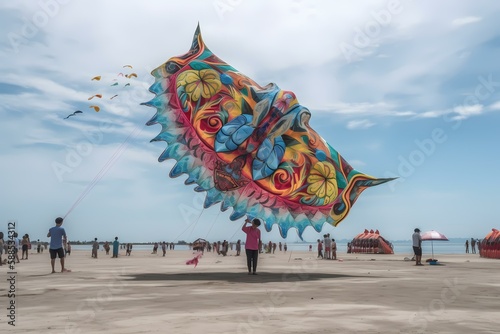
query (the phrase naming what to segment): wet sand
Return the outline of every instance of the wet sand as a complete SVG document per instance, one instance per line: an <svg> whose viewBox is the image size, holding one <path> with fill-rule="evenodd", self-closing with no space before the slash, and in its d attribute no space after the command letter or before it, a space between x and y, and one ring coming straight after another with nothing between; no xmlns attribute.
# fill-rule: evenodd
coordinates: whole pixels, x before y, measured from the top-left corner
<svg viewBox="0 0 500 334"><path fill-rule="evenodd" d="M1 282L0 289L0 331L11 330L15 333L175 333L421 333L498 333L500 329L500 260L482 259L477 255L436 255L441 265L416 266L411 262L403 261L404 255L374 255L338 254L341 261L317 260L315 252L293 252L259 255L258 276L247 275L245 257L227 256L206 253L196 268L184 262L194 256L188 251L168 251L167 256L153 255L148 251L133 251L132 256L113 259L100 250L98 259L92 259L89 251L73 251L67 260L67 266L73 272L50 274L49 252L31 254L29 260L16 264L15 291L15 327L8 325L9 287L7 266L0 267ZM57 260L55 270L61 270Z"/></svg>

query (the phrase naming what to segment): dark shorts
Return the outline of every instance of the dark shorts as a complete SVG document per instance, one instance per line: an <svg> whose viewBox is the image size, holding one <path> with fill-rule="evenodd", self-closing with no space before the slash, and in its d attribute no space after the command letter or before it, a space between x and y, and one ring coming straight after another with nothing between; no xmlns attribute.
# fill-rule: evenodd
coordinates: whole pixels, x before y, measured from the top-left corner
<svg viewBox="0 0 500 334"><path fill-rule="evenodd" d="M58 248L60 249L49 249L51 259L55 259L57 255L60 258L64 258L65 255L64 252L63 248Z"/></svg>
<svg viewBox="0 0 500 334"><path fill-rule="evenodd" d="M422 254L422 249L421 247L417 247L413 246L414 254L417 256L421 256Z"/></svg>
<svg viewBox="0 0 500 334"><path fill-rule="evenodd" d="M26 245L22 245L22 250L24 251L28 251L28 245L24 244Z"/></svg>

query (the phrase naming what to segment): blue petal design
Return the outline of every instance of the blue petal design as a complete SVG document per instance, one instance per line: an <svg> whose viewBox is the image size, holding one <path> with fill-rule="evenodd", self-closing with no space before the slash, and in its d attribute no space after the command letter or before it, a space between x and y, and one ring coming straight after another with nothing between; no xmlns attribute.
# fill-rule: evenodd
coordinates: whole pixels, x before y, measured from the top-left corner
<svg viewBox="0 0 500 334"><path fill-rule="evenodd" d="M271 231L273 225L276 224L276 219L274 215L270 215L270 216L263 215L265 223L265 227L267 231Z"/></svg>
<svg viewBox="0 0 500 334"><path fill-rule="evenodd" d="M192 164L192 157L188 155L187 155L178 160L178 161L174 166L168 175L172 178L178 177L184 173L188 173L191 168Z"/></svg>
<svg viewBox="0 0 500 334"><path fill-rule="evenodd" d="M184 156L187 151L185 145L181 143L173 143L168 146L160 156L159 161L160 162L161 162L167 159L174 159L178 160L180 157Z"/></svg>
<svg viewBox="0 0 500 334"><path fill-rule="evenodd" d="M180 86L177 90L177 92L179 99L181 103L181 107L184 112L187 112L188 108L187 107L187 101L188 95L186 94L184 86Z"/></svg>
<svg viewBox="0 0 500 334"><path fill-rule="evenodd" d="M254 128L248 125L252 122L253 117L250 115L244 114L235 118L229 122L224 125L217 133L215 143L215 152L230 152L235 150L254 132Z"/></svg>
<svg viewBox="0 0 500 334"><path fill-rule="evenodd" d="M159 95L163 93L165 91L162 86L162 82L160 81L156 81L156 82L152 84L149 88L150 92L155 93L153 94Z"/></svg>
<svg viewBox="0 0 500 334"><path fill-rule="evenodd" d="M225 211L229 208L234 206L238 201L240 197L240 195L238 192L234 191L224 192L224 197L221 204L221 210L224 211Z"/></svg>
<svg viewBox="0 0 500 334"><path fill-rule="evenodd" d="M324 151L318 149L315 154L316 158L320 161L325 161L327 157Z"/></svg>
<svg viewBox="0 0 500 334"><path fill-rule="evenodd" d="M203 167L201 166L195 166L189 173L189 177L186 179L185 184L194 184L199 178L203 171Z"/></svg>
<svg viewBox="0 0 500 334"><path fill-rule="evenodd" d="M192 68L199 71L205 69L211 69L212 67L205 62L199 61L191 61L189 64Z"/></svg>
<svg viewBox="0 0 500 334"><path fill-rule="evenodd" d="M271 175L278 167L284 155L286 146L281 136L274 139L274 144L267 138L263 141L257 152L256 158L253 160L252 167L252 174L253 180L259 180Z"/></svg>
<svg viewBox="0 0 500 334"><path fill-rule="evenodd" d="M228 75L224 73L222 73L221 75L220 73L220 78L221 82L225 85L229 85L233 83L233 79Z"/></svg>
<svg viewBox="0 0 500 334"><path fill-rule="evenodd" d="M199 192L203 191L207 191L208 189L213 188L215 184L214 183L212 173L211 171L205 168L203 168L201 173L196 181L197 185L199 186L195 188L195 191L199 191Z"/></svg>
<svg viewBox="0 0 500 334"><path fill-rule="evenodd" d="M165 132L161 132L160 134L155 137L152 141L164 141L170 144L176 142L179 136L178 134Z"/></svg>
<svg viewBox="0 0 500 334"><path fill-rule="evenodd" d="M212 189L207 190L207 194L204 203L204 208L208 208L217 203L221 202L223 198L223 196L220 191L215 188L210 188Z"/></svg>
<svg viewBox="0 0 500 334"><path fill-rule="evenodd" d="M165 106L163 102L162 96L160 95L161 96L157 96L151 100L140 104L153 107L155 107L158 109L163 109Z"/></svg>
<svg viewBox="0 0 500 334"><path fill-rule="evenodd" d="M237 210L239 211L235 210L234 211L230 216L230 220L234 221L244 217L246 214L246 212L245 211Z"/></svg>

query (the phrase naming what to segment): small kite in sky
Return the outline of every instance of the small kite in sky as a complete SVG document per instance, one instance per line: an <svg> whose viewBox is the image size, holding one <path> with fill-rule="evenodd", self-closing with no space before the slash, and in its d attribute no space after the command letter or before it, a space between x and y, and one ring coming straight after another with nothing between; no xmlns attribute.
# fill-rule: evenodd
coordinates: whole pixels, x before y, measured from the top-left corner
<svg viewBox="0 0 500 334"><path fill-rule="evenodd" d="M124 74L120 72L120 74L119 72L117 76L124 76Z"/></svg>
<svg viewBox="0 0 500 334"><path fill-rule="evenodd" d="M116 94L109 99L112 99L118 96L118 94Z"/></svg>
<svg viewBox="0 0 500 334"><path fill-rule="evenodd" d="M123 86L125 87L130 86L130 83L128 83Z"/></svg>
<svg viewBox="0 0 500 334"><path fill-rule="evenodd" d="M137 78L137 74L135 73L131 73L124 76L127 78L131 78L133 77Z"/></svg>
<svg viewBox="0 0 500 334"><path fill-rule="evenodd" d="M134 68L130 65L124 65L123 68L128 68L126 67L130 68Z"/></svg>
<svg viewBox="0 0 500 334"><path fill-rule="evenodd" d="M102 98L102 94L96 94L91 96L87 99L89 100L91 100L95 97L98 98Z"/></svg>
<svg viewBox="0 0 500 334"><path fill-rule="evenodd" d="M118 84L118 82L116 82L111 85L109 86L117 86Z"/></svg>
<svg viewBox="0 0 500 334"><path fill-rule="evenodd" d="M69 117L74 116L77 114L83 113L82 111L78 110L76 110L76 111L71 114L70 114L66 117L63 119L68 119Z"/></svg>
<svg viewBox="0 0 500 334"><path fill-rule="evenodd" d="M89 107L89 108L93 108L96 112L99 112L100 111L100 107L96 105L92 105L90 106Z"/></svg>
<svg viewBox="0 0 500 334"><path fill-rule="evenodd" d="M96 76L91 79L92 80L100 81L101 80L101 76L99 75L100 76Z"/></svg>

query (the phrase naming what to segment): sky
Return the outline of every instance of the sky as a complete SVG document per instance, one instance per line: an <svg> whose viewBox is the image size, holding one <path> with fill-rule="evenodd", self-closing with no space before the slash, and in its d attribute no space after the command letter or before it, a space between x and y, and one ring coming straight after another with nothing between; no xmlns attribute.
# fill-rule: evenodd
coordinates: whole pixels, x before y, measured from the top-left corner
<svg viewBox="0 0 500 334"><path fill-rule="evenodd" d="M149 143L160 131L160 125L144 126L156 110L139 104L154 97L147 89L154 82L150 72L173 56L187 53L198 22L205 42L213 53L263 86L270 82L295 93L299 101L313 113L309 124L357 170L376 177L399 177L392 182L365 190L346 218L336 228L326 224L320 234L309 227L303 234L304 241L314 241L326 232L338 239L349 239L366 229L377 229L389 240L408 240L416 226L425 231L434 229L451 238L466 237L482 238L493 228L500 228L498 198L499 178L490 175L500 168L500 130L500 26L500 3L491 1L372 1L368 2L287 0L278 1L220 0L211 1L127 1L39 0L0 2L0 155L0 231L7 232L9 222L15 222L17 231L43 241L56 216L66 216L64 225L70 240L112 240L117 235L122 242L191 241L199 237L214 241L243 239L242 221L229 221L230 210L221 213L219 205L203 210L204 195L183 184L186 176L173 179L168 176L174 161L157 162L166 146L164 142ZM263 232L263 240L295 242L301 240L293 230L284 241L275 227L271 232ZM127 79L118 74L137 73L137 78ZM78 109L84 113L63 119ZM100 105L101 111L95 112L91 105ZM103 93L102 99L88 97ZM100 74L101 81L90 80Z"/></svg>

